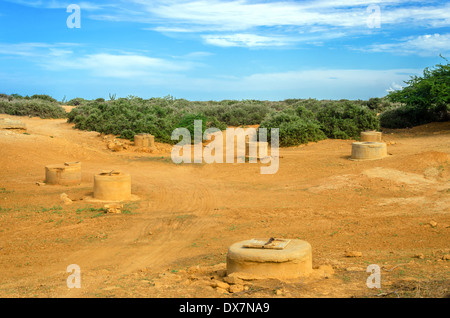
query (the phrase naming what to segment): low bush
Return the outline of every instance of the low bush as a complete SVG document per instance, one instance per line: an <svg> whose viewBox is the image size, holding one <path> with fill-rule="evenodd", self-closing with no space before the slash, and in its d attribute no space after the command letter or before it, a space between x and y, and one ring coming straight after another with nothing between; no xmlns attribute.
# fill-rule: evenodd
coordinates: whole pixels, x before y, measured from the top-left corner
<svg viewBox="0 0 450 318"><path fill-rule="evenodd" d="M79 97L68 101L65 105L77 106L67 115L54 99L47 95L21 96L17 94L1 94L0 99L0 112L16 115L38 116L44 118L59 118L68 117L68 122L74 123L76 129L86 130L109 134L132 140L137 133L149 133L154 135L156 141L173 144L179 141L170 139L174 128L187 128L194 139L194 120L202 120L202 135L207 128L213 127L223 130L230 126L239 126L258 125L262 128L268 128L268 138L270 142L271 128L279 128L280 146L292 146L328 138L339 138L343 139L358 138L361 131L371 129L379 129L379 120L376 114L380 109L393 107L386 99L373 98L368 101L352 101L346 100L336 101L309 99L289 99L282 101L234 100L212 101L190 101L183 99L176 99L171 96L146 99L130 95L125 98L116 98L114 94L107 102L103 97L88 101ZM428 114L405 112L401 107L394 111L384 112L380 117L386 125L408 126L416 122Z"/></svg>
<svg viewBox="0 0 450 318"><path fill-rule="evenodd" d="M299 145L299 144L322 140L327 138L344 139L359 138L361 131L368 130L375 130L379 129L379 121L377 115L366 106L356 101L320 101L312 99L293 102L286 108L278 112L273 112L268 115L265 120L261 123L260 128L268 128L268 133L271 128L279 128L279 139L281 147Z"/></svg>
<svg viewBox="0 0 450 318"><path fill-rule="evenodd" d="M375 97L377 98L371 98L367 101L364 101L361 103L377 113L381 113L388 110L395 108L395 104L391 102L386 98L381 98Z"/></svg>
<svg viewBox="0 0 450 318"><path fill-rule="evenodd" d="M67 117L67 113L55 102L40 98L26 99L16 99L14 98L10 100L4 99L0 99L0 113L19 116L23 116L38 117L46 119L47 118L63 118Z"/></svg>
<svg viewBox="0 0 450 318"><path fill-rule="evenodd" d="M192 111L204 114L205 115L210 118L215 118L220 122L226 123L229 126L256 125L260 124L267 114L273 110L271 103L251 100L237 101L226 101L218 102L194 103Z"/></svg>
<svg viewBox="0 0 450 318"><path fill-rule="evenodd" d="M78 97L76 98L74 98L65 103L66 105L71 106L78 106L83 104L87 102L88 101L82 98Z"/></svg>
<svg viewBox="0 0 450 318"><path fill-rule="evenodd" d="M409 80L404 82L408 85L397 91L392 91L386 96L390 101L402 104L402 106L382 114L382 123L383 127L392 128L401 128L410 127L427 123L433 121L450 121L450 63L446 58L440 56L445 60L446 64L438 64L431 68L425 68L422 76L412 76Z"/></svg>
<svg viewBox="0 0 450 318"><path fill-rule="evenodd" d="M321 128L322 128L319 122L313 117L313 113L301 107L296 108L298 109L287 109L283 111L270 114L267 119L262 122L259 128L267 128L267 138L269 142L271 142L272 128L279 128L279 146L284 147L294 146L305 143L322 140L327 138ZM302 113L297 112L301 108L304 116L302 118Z"/></svg>
<svg viewBox="0 0 450 318"><path fill-rule="evenodd" d="M33 95L29 98L32 99L39 99L50 102L57 103L57 100L52 97L48 95L44 95L40 94L42 95Z"/></svg>
<svg viewBox="0 0 450 318"><path fill-rule="evenodd" d="M206 129L211 128L216 128L224 131L227 127L227 125L218 121L216 118L209 118L204 115L200 113L194 114L187 113L182 116L177 125L176 128L185 128L189 130L191 137L191 142L194 142L195 128L195 121L198 120L202 121L201 132L199 130L196 134L201 134L202 139Z"/></svg>
<svg viewBox="0 0 450 318"><path fill-rule="evenodd" d="M375 112L371 111L369 108L350 101L343 101L341 102L330 102L316 114L317 120L321 123L323 131L328 138L339 139L358 139L360 135L361 131L370 130L379 130L380 126L379 120Z"/></svg>
<svg viewBox="0 0 450 318"><path fill-rule="evenodd" d="M434 111L429 109L413 107L405 105L394 109L388 110L384 112L380 115L380 123L381 127L394 129L397 128L410 128L431 122L440 120L440 114Z"/></svg>
<svg viewBox="0 0 450 318"><path fill-rule="evenodd" d="M194 120L198 119L203 121L202 134L206 128L212 127L216 127L220 129L225 129L226 125L215 118L209 117L200 113L191 113L184 109L179 109L166 99L155 99L145 100L138 98L120 98L115 100L111 100L106 102L90 101L72 110L69 114L69 122L75 123L75 128L83 130L97 131L102 133L118 135L120 137L132 140L137 133L149 133L155 136L155 141L173 144L177 142L171 139L172 131L176 128L187 128L191 133L192 141L194 137Z"/></svg>

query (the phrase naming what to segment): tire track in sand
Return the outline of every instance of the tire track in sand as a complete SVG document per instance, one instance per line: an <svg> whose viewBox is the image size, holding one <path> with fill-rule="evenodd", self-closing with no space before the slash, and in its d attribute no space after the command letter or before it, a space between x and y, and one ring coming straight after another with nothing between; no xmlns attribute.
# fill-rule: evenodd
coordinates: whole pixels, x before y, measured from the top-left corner
<svg viewBox="0 0 450 318"><path fill-rule="evenodd" d="M155 171L151 169L142 169L141 165L126 168L134 177L133 182L140 193L149 198L142 201L138 215L132 216L136 218L131 227L110 237L102 246L88 247L75 252L66 259L72 263L80 265L82 273L88 273L84 281L90 291L99 290L109 286L102 286L105 279L104 275L99 274L103 268L113 268L114 277L122 277L143 268L156 273L166 268L172 262L179 258L185 248L190 245L208 228L214 226L209 217L216 207L218 198L207 181L196 176L197 168L187 167L182 167L174 173L172 168L161 171ZM63 296L79 297L83 292L83 288L79 290L61 291ZM154 233L149 236L148 231Z"/></svg>

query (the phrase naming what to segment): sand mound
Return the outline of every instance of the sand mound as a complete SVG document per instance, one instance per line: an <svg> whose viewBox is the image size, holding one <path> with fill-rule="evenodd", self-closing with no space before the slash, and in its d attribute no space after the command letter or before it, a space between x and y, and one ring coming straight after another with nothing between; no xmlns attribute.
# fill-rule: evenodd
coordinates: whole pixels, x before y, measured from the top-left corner
<svg viewBox="0 0 450 318"><path fill-rule="evenodd" d="M415 167L416 170L421 170L425 178L430 179L445 179L448 177L450 168L450 154L445 153L437 151L428 151L416 154L406 157L404 163L406 165Z"/></svg>
<svg viewBox="0 0 450 318"><path fill-rule="evenodd" d="M411 159L417 161L417 163L432 164L445 164L450 162L450 154L445 153L436 151L429 151L417 154L411 156Z"/></svg>

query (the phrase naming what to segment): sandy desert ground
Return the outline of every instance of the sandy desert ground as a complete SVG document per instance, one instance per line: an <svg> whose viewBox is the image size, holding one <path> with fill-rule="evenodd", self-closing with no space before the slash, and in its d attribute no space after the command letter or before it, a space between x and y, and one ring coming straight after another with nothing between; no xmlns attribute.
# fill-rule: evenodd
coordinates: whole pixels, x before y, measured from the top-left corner
<svg viewBox="0 0 450 318"><path fill-rule="evenodd" d="M280 149L279 171L272 175L260 175L260 164L175 164L171 161L169 145L157 144L158 151L150 153L136 151L133 147L117 152L108 149L104 137L95 132L78 131L65 121L0 115L25 122L28 131L0 130L0 297L215 297L241 298L246 297L444 297L450 293L450 122L429 124L411 129L382 131L390 156L374 161L349 161L352 140L327 140L298 147ZM226 277L226 256L229 245L255 237L280 237L306 240L312 245L314 273L310 277L294 280L231 280ZM102 204L85 200L92 193L93 175L105 169L113 169L131 173L132 191L140 200L127 202L121 214L103 214ZM74 187L37 185L45 179L45 165L79 160L82 164L82 184ZM377 263L381 269L381 289L368 289L366 267ZM68 289L66 282L69 274L66 270L69 264L78 264L81 270L81 288ZM59 196L65 192L74 203L63 204ZM350 257L348 252L356 252L357 257Z"/></svg>

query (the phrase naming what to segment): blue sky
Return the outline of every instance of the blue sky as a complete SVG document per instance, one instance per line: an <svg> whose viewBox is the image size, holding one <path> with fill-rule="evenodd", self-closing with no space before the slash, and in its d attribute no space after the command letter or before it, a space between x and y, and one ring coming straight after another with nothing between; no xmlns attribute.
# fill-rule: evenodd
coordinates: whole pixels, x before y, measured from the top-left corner
<svg viewBox="0 0 450 318"><path fill-rule="evenodd" d="M450 1L357 0L281 1L257 0L199 0L193 1L171 0L54 1L34 0L0 0L0 93L29 95L36 94L48 94L58 99L80 97L89 99L101 97L108 99L110 93L122 98L131 95L145 98L171 96L193 100L254 99L265 100L283 100L289 98L345 99L365 99L385 96L389 90L400 88L411 75L421 75L424 68L443 62L439 55L450 57ZM68 28L67 20L75 11L66 12L71 3L80 7L80 28Z"/></svg>

